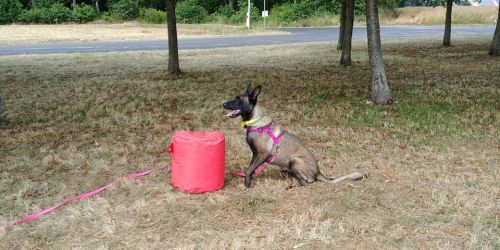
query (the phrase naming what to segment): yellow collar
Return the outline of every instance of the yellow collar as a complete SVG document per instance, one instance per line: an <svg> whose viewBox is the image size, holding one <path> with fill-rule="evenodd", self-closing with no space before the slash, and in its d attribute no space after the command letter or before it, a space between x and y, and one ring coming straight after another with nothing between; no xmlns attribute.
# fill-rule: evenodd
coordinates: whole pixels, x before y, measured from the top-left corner
<svg viewBox="0 0 500 250"><path fill-rule="evenodd" d="M262 118L262 114L261 116L259 116L256 118L251 119L247 121L244 121L240 123L240 126L246 126L250 124L254 123Z"/></svg>

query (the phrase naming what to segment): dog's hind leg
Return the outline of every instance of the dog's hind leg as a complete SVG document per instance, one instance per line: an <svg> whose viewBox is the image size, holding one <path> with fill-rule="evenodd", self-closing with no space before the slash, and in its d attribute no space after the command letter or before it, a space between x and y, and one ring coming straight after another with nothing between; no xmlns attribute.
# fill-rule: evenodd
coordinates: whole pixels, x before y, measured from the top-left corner
<svg viewBox="0 0 500 250"><path fill-rule="evenodd" d="M306 186L314 182L315 178L314 177L307 174L300 170L303 169L309 169L301 167L301 164L305 164L301 161L293 161L290 165L290 170L293 175L297 178L299 182L302 186Z"/></svg>

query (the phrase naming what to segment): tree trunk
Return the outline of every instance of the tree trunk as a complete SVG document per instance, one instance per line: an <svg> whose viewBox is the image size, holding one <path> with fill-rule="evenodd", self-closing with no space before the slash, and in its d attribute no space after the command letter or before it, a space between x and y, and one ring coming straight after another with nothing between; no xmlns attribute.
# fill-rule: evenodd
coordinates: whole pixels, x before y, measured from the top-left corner
<svg viewBox="0 0 500 250"><path fill-rule="evenodd" d="M175 10L176 4L176 0L166 0L167 23L168 31L168 72L171 74L180 74L181 72L179 67L178 50L177 34L176 23L176 15Z"/></svg>
<svg viewBox="0 0 500 250"><path fill-rule="evenodd" d="M239 10L238 0L230 0L231 2L231 6L234 12L240 11Z"/></svg>
<svg viewBox="0 0 500 250"><path fill-rule="evenodd" d="M341 7L340 18L339 23L340 21L339 30L339 35L338 39L337 50L342 50L342 46L344 34L345 27L346 9L346 1L348 0L342 0L341 3Z"/></svg>
<svg viewBox="0 0 500 250"><path fill-rule="evenodd" d="M490 55L495 56L499 56L500 54L500 7L499 10L496 27L494 35L489 52Z"/></svg>
<svg viewBox="0 0 500 250"><path fill-rule="evenodd" d="M385 71L383 58L382 54L380 34L380 30L378 12L378 0L366 0L366 19L368 42L369 57L371 66L372 80L371 89L372 99L374 103L384 105L393 103L391 92L388 85Z"/></svg>
<svg viewBox="0 0 500 250"><path fill-rule="evenodd" d="M346 9L345 16L344 27L343 32L342 51L340 63L342 65L350 65L352 64L351 59L351 50L352 36L354 17L354 9L355 1L353 0L345 0Z"/></svg>
<svg viewBox="0 0 500 250"><path fill-rule="evenodd" d="M443 46L450 46L451 44L451 24L452 12L453 0L447 0L446 13L445 28L443 42Z"/></svg>
<svg viewBox="0 0 500 250"><path fill-rule="evenodd" d="M99 0L95 0L95 4L96 10L97 13L101 13L100 12Z"/></svg>

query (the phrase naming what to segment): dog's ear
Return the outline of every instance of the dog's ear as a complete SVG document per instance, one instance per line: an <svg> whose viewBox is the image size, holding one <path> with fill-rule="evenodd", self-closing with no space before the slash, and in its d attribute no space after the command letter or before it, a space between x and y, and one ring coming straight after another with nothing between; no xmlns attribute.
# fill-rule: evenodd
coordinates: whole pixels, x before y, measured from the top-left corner
<svg viewBox="0 0 500 250"><path fill-rule="evenodd" d="M255 104L257 102L257 98L259 95L261 91L261 87L260 85L256 87L252 90L252 91L249 97L250 101L251 102Z"/></svg>
<svg viewBox="0 0 500 250"><path fill-rule="evenodd" d="M250 82L247 88L246 93L248 96L250 96L253 90L252 85Z"/></svg>

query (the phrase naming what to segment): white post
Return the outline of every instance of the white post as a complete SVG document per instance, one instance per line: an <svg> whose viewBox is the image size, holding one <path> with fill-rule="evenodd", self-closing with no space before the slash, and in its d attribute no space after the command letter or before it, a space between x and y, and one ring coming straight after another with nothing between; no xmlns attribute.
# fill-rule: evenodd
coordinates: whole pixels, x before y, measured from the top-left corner
<svg viewBox="0 0 500 250"><path fill-rule="evenodd" d="M248 0L248 5L246 19L246 25L247 29L250 29L250 3L251 5L250 0Z"/></svg>
<svg viewBox="0 0 500 250"><path fill-rule="evenodd" d="M266 28L266 18L265 14L263 18L264 26L264 31ZM263 9L264 13L266 10L266 1L264 0L264 9L263 7L264 11Z"/></svg>

